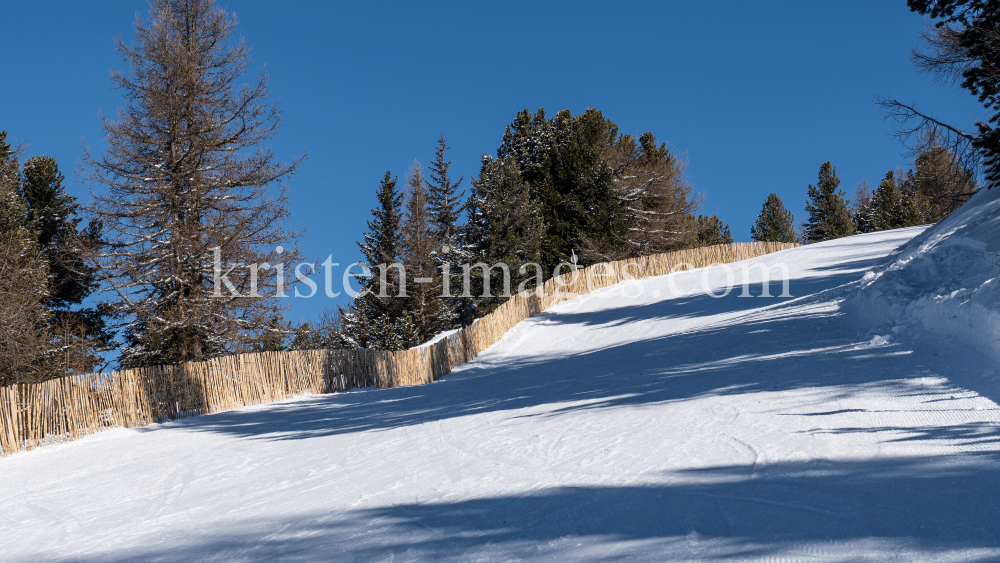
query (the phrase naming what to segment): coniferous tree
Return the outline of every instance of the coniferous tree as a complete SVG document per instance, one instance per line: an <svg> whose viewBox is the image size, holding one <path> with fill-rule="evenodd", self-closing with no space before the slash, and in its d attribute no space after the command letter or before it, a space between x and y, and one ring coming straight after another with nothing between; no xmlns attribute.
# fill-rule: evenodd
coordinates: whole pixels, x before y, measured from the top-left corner
<svg viewBox="0 0 1000 563"><path fill-rule="evenodd" d="M608 261L666 252L691 246L698 235L691 218L703 202L684 178L682 162L669 152L664 142L658 146L653 134L648 132L640 135L638 142L629 135L623 135L605 152L604 161L613 171L612 183L614 194L625 215L626 228L623 234L614 230L596 235L584 235L582 255L590 261Z"/></svg>
<svg viewBox="0 0 1000 563"><path fill-rule="evenodd" d="M463 201L464 192L457 191L464 177L453 182L449 176L451 162L445 160L445 153L449 148L443 135L439 138L434 160L430 165L430 180L427 184L428 192L428 207L432 228L437 245L435 261L442 276L448 276L449 287L460 287L462 282L461 264L468 263L472 257L462 238L462 230L458 224L459 217L466 205ZM460 298L441 295L439 299L443 315L447 312L445 322L450 326L457 324L457 318L451 313L459 307Z"/></svg>
<svg viewBox="0 0 1000 563"><path fill-rule="evenodd" d="M893 171L889 171L882 180L872 196L867 212L867 219L865 223L870 232L887 230L924 224L924 215L920 200L911 193L903 189L897 182Z"/></svg>
<svg viewBox="0 0 1000 563"><path fill-rule="evenodd" d="M48 297L47 284L48 268L38 249L30 224L26 206L19 192L18 153L6 140L6 132L0 130L0 321L0 387L16 383L27 383L45 379L48 375L42 361L49 344L47 337L39 331L50 320L44 305Z"/></svg>
<svg viewBox="0 0 1000 563"><path fill-rule="evenodd" d="M268 103L267 77L263 74L247 85L238 84L250 65L249 47L234 36L237 21L209 0L152 0L149 20L136 19L136 45L117 40L117 47L128 65L128 73L112 72L112 80L127 101L117 121L103 119L102 127L108 148L99 159L84 151L83 159L93 184L104 188L94 194L94 204L89 208L103 224L103 235L109 244L97 256L113 309L123 320L126 346L119 361L125 367L194 361L245 350L271 331L270 322L284 306L276 294L278 265L287 273L301 257L292 245L295 235L283 226L288 216L285 182L302 160L280 164L263 144L275 136L281 116L277 106Z"/></svg>
<svg viewBox="0 0 1000 563"><path fill-rule="evenodd" d="M705 216L699 215L696 220L696 228L697 236L694 245L698 247L710 246L720 244L732 244L734 241L728 224L724 224L714 213L712 216Z"/></svg>
<svg viewBox="0 0 1000 563"><path fill-rule="evenodd" d="M532 197L538 200L546 227L542 251L542 263L548 272L558 263L567 261L574 250L581 247L585 238L598 240L613 232L622 237L627 227L626 214L615 196L612 184L613 171L604 159L605 151L618 140L618 127L594 108L574 117L568 110L559 111L553 119L546 119L542 109L534 117L524 109L508 127L497 155L499 159L510 156L518 163L522 179L531 187Z"/></svg>
<svg viewBox="0 0 1000 563"><path fill-rule="evenodd" d="M872 228L870 222L870 211L873 191L867 179L862 179L856 187L854 191L854 198L851 203L850 210L856 234L857 233L863 233L872 232Z"/></svg>
<svg viewBox="0 0 1000 563"><path fill-rule="evenodd" d="M94 307L81 307L82 302L97 289L98 283L95 269L86 261L87 253L98 247L100 242L100 226L93 221L84 229L80 229L79 206L74 198L66 193L62 185L63 178L54 159L44 156L29 158L22 170L21 195L26 205L27 216L37 247L49 270L48 294L45 304L51 315L48 329L54 341L52 348L62 350L61 359L52 360L63 365L65 369L74 368L78 371L90 371L100 362L96 354L110 349L113 337L106 327L103 312Z"/></svg>
<svg viewBox="0 0 1000 563"><path fill-rule="evenodd" d="M977 191L977 182L973 173L960 166L955 160L951 152L943 147L936 146L922 152L914 161L915 171L911 171L904 182L910 192L926 209L926 222L931 223L936 222L952 213L968 199L969 195Z"/></svg>
<svg viewBox="0 0 1000 563"><path fill-rule="evenodd" d="M450 327L452 320L447 304L441 300L442 292L441 273L438 269L437 254L440 248L437 229L442 225L435 223L430 207L428 191L421 165L415 162L407 176L406 211L402 227L403 259L407 273L407 286L406 311L416 330L417 339L421 342Z"/></svg>
<svg viewBox="0 0 1000 563"><path fill-rule="evenodd" d="M466 237L475 260L489 265L504 264L509 274L511 295L516 293L522 282L528 281L526 288L535 287L529 280L538 276L535 266L526 266L522 272L522 265L540 262L545 228L538 202L531 197L530 188L523 180L517 161L511 156L496 159L484 155L478 179L472 179L473 188L467 209L469 216L466 225ZM483 313L488 312L504 301L501 295L504 290L503 267L489 271L490 297L482 298L483 291L482 276L470 276L470 292L479 302Z"/></svg>
<svg viewBox="0 0 1000 563"><path fill-rule="evenodd" d="M825 241L854 234L854 225L844 193L839 188L840 181L837 177L835 167L828 161L821 166L816 187L809 183L808 190L808 200L806 206L808 217L803 234L803 239L809 243Z"/></svg>
<svg viewBox="0 0 1000 563"><path fill-rule="evenodd" d="M402 233L402 211L404 195L397 189L397 179L387 171L376 192L378 206L372 210L372 219L367 221L368 232L364 234L363 241L357 243L372 273L370 277L356 276L361 288L348 311L340 308L341 332L346 347L398 350L406 348L415 337L411 329L412 323L406 318L405 298L401 295L406 291L398 270L390 265L401 262L404 248ZM384 270L384 286L381 266Z"/></svg>
<svg viewBox="0 0 1000 563"><path fill-rule="evenodd" d="M453 241L458 231L457 221L463 208L462 200L463 192L459 192L458 188L464 177L452 183L449 173L451 162L445 160L445 153L449 148L443 135L439 138L434 160L430 165L430 180L427 184L427 190L428 210L434 236L440 241Z"/></svg>
<svg viewBox="0 0 1000 563"><path fill-rule="evenodd" d="M782 201L776 193L771 193L766 199L755 223L751 228L751 238L756 241L767 242L779 242L792 243L798 241L794 226L793 214L785 208Z"/></svg>

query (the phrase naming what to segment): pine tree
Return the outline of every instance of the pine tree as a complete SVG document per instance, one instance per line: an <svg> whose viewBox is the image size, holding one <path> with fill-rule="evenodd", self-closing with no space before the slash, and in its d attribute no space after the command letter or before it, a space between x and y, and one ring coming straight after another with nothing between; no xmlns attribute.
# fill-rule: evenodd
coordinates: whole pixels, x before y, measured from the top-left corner
<svg viewBox="0 0 1000 563"><path fill-rule="evenodd" d="M267 75L258 76L250 85L238 84L251 63L248 45L234 36L237 21L209 0L152 0L149 21L136 19L136 45L130 46L119 39L116 46L128 65L128 73L111 72L114 85L123 92L126 103L115 122L102 117L107 149L98 159L85 150L83 157L90 181L101 188L89 209L103 222L107 248L97 256L109 290L110 304L125 321L123 333L128 345L118 361L125 367L195 361L245 350L270 332L269 322L285 307L276 295L278 265L288 274L301 257L293 245L295 235L283 226L288 217L285 181L293 174L302 159L286 164L275 161L272 151L261 146L275 136L281 118L277 106L268 103Z"/></svg>
<svg viewBox="0 0 1000 563"><path fill-rule="evenodd" d="M798 241L794 226L793 214L785 208L782 201L776 193L771 193L766 199L755 223L751 228L751 238L756 241L767 242L779 242L792 243Z"/></svg>
<svg viewBox="0 0 1000 563"><path fill-rule="evenodd" d="M732 244L734 241L728 224L724 224L714 213L712 216L705 216L699 215L696 220L696 228L697 236L693 246L700 247L722 244Z"/></svg>
<svg viewBox="0 0 1000 563"><path fill-rule="evenodd" d="M809 199L806 205L806 210L808 217L803 234L804 241L811 243L834 239L854 234L854 225L844 193L838 189L840 181L837 177L835 168L828 160L820 168L817 185L814 187L811 183L808 187L808 195Z"/></svg>
<svg viewBox="0 0 1000 563"><path fill-rule="evenodd" d="M537 274L534 267L528 266L522 272L521 267L529 263L540 263L542 252L542 240L545 234L545 228L538 202L531 197L530 187L523 181L517 161L512 156L496 159L484 155L478 179L472 179L473 188L469 203L466 236L476 261L491 265L504 263L509 273L511 295L515 293L522 282L536 278ZM501 295L504 290L502 268L490 271L490 297L483 298L482 276L470 276L470 292L478 301L482 312L488 312L506 300ZM530 282L526 287L535 286ZM459 293L456 287L452 292Z"/></svg>
<svg viewBox="0 0 1000 563"><path fill-rule="evenodd" d="M913 194L903 190L897 182L893 171L889 171L882 180L872 196L867 212L867 224L870 232L887 230L924 224L924 214L920 201Z"/></svg>

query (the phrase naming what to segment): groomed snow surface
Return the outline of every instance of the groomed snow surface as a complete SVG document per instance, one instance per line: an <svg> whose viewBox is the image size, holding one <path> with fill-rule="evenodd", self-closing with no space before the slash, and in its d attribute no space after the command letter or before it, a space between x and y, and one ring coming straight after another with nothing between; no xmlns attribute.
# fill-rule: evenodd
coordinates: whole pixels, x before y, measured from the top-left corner
<svg viewBox="0 0 1000 563"><path fill-rule="evenodd" d="M432 385L317 396L132 430L110 431L79 441L0 459L0 561L1000 561L1000 369L981 335L997 327L939 324L931 315L935 298L958 319L964 308L960 297L995 283L996 269L978 253L973 228L953 221L923 234L924 228L857 236L778 253L751 262L791 268L790 298L741 298L737 288L725 297L711 298L701 288L703 278L717 294L727 285L724 270L694 271L622 285L569 301L521 324L479 358ZM995 289L980 290L981 311L965 317L980 323L995 309ZM957 244L964 250L960 261L947 253ZM969 227L958 244L953 233Z"/></svg>

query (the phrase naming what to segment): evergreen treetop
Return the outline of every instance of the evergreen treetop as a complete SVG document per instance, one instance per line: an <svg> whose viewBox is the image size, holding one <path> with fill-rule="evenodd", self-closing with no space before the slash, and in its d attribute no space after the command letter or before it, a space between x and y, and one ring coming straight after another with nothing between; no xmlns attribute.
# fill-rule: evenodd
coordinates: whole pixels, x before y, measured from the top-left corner
<svg viewBox="0 0 1000 563"><path fill-rule="evenodd" d="M751 238L756 241L767 242L781 242L790 243L797 242L792 213L786 209L777 193L771 193L766 199L755 223L751 228Z"/></svg>
<svg viewBox="0 0 1000 563"><path fill-rule="evenodd" d="M696 220L697 230L697 236L694 247L701 247L722 244L732 244L734 240L731 234L730 227L722 222L715 214L708 216L699 215Z"/></svg>
<svg viewBox="0 0 1000 563"><path fill-rule="evenodd" d="M836 170L828 160L821 165L816 186L809 184L808 189L808 200L806 206L808 217L803 234L804 241L811 243L834 239L854 234L854 226L845 195L839 188L840 182L836 174Z"/></svg>
<svg viewBox="0 0 1000 563"><path fill-rule="evenodd" d="M919 225L924 223L924 215L920 202L913 193L903 189L897 182L893 171L888 171L873 194L869 206L867 223L871 231L881 231Z"/></svg>
<svg viewBox="0 0 1000 563"><path fill-rule="evenodd" d="M371 210L372 218L366 221L368 230L363 236L363 241L357 242L367 265L372 269L372 276L367 278L357 276L362 287L362 292L357 299L371 301L363 310L367 315L376 317L386 314L395 317L401 313L401 309L395 302L394 297L379 299L378 296L382 291L378 267L383 264L388 265L399 261L404 250L401 233L402 221L403 194L397 189L397 179L387 170L378 187L376 194L378 206ZM399 293L400 281L395 269L387 269L385 294L396 297Z"/></svg>
<svg viewBox="0 0 1000 563"><path fill-rule="evenodd" d="M458 188L464 177L453 183L447 174L452 163L445 160L445 151L449 150L443 134L439 138L434 161L429 165L430 173L430 180L427 184L428 192L428 207L435 237L440 241L450 241L457 231L456 223L463 208L461 200L465 192L459 192Z"/></svg>

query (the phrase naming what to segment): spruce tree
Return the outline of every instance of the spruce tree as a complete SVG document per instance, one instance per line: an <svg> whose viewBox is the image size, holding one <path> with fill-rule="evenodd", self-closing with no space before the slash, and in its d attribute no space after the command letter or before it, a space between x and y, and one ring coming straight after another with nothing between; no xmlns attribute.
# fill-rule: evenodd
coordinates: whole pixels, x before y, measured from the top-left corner
<svg viewBox="0 0 1000 563"><path fill-rule="evenodd" d="M844 193L839 188L840 181L837 177L835 167L828 161L821 165L816 186L809 184L808 189L808 200L806 206L808 217L803 234L804 240L809 243L825 241L854 234L854 225Z"/></svg>
<svg viewBox="0 0 1000 563"><path fill-rule="evenodd" d="M484 155L478 178L472 180L473 188L469 203L466 236L476 260L487 264L505 264L510 275L510 293L514 294L521 283L537 276L536 268L529 266L522 272L521 267L528 263L539 263L542 255L542 240L545 234L545 228L538 202L531 197L530 187L523 181L517 161L511 156L496 159ZM483 312L488 312L504 301L501 295L504 290L501 268L490 272L490 297L482 298L482 276L472 276L470 290L479 302ZM535 286L530 282L526 287Z"/></svg>
<svg viewBox="0 0 1000 563"><path fill-rule="evenodd" d="M355 276L362 288L348 310L340 309L342 332L346 345L359 348L384 349L401 349L400 338L395 337L396 329L406 324L400 320L405 314L405 298L401 297L402 281L396 268L389 268L391 264L401 261L404 248L402 237L402 210L404 195L397 189L397 179L388 170L379 184L376 194L378 206L371 211L372 217L366 222L368 230L357 243L372 273L371 277ZM385 268L385 285L383 288L380 266Z"/></svg>
<svg viewBox="0 0 1000 563"><path fill-rule="evenodd" d="M615 196L613 185L613 171L604 158L605 153L618 140L618 127L595 109L590 109L575 117L567 110L559 111L553 119L547 119L541 109L533 118L527 110L520 112L514 122L509 125L497 154L498 158L513 157L519 166L522 180L531 187L532 197L538 200L546 227L542 251L542 263L549 272L558 263L567 261L574 249L579 249L586 238L599 239L611 233L623 236L627 227L627 215Z"/></svg>
<svg viewBox="0 0 1000 563"><path fill-rule="evenodd" d="M457 232L457 222L463 207L462 200L464 193L457 190L464 178L452 182L448 174L452 162L445 160L445 153L449 148L443 135L439 138L434 160L430 165L430 180L427 184L427 191L428 208L434 236L440 241L452 241Z"/></svg>
<svg viewBox="0 0 1000 563"><path fill-rule="evenodd" d="M751 238L756 241L765 242L779 242L792 243L797 241L792 213L785 208L782 201L776 193L771 193L766 199L755 223L751 228Z"/></svg>
<svg viewBox="0 0 1000 563"><path fill-rule="evenodd" d="M371 210L372 218L366 221L368 230L357 244L363 255L367 266L372 270L373 274L370 278L358 278L364 290L373 295L399 296L400 291L400 281L396 269L387 269L385 289L380 287L381 281L377 271L380 265L389 265L400 261L403 250L403 242L401 236L403 195L397 188L397 178L392 176L391 171L387 171L379 184L376 194L378 206ZM387 313L397 317L403 309L397 300L383 300L377 302L375 309L378 314Z"/></svg>

